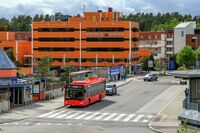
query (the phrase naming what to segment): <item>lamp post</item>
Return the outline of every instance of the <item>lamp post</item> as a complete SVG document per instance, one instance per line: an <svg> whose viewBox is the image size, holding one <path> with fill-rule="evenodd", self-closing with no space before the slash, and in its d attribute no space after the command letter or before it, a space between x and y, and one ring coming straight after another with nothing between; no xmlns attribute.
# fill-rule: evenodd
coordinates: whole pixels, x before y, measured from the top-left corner
<svg viewBox="0 0 200 133"><path fill-rule="evenodd" d="M199 66L198 59L198 37L194 36L196 37L192 37L193 40L195 40L196 46L196 68L197 70Z"/></svg>

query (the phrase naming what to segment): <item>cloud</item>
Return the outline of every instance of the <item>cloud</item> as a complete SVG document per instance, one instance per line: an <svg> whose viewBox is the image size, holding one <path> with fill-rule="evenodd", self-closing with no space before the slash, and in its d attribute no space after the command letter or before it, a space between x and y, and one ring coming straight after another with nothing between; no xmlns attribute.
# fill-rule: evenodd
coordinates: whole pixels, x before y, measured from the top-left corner
<svg viewBox="0 0 200 133"><path fill-rule="evenodd" d="M182 14L186 14L199 15L200 9L199 10L200 0L165 0L167 1L161 0L85 0L86 4L86 11L96 11L99 9L107 10L108 7L113 7L114 10L117 11L123 12L125 14L140 12L151 12L155 13L162 12L174 12L176 11L181 13ZM56 12L61 12L64 14L75 15L82 12L83 4L83 0L29 0L15 0L13 3L13 0L5 0L7 1L2 1L0 4L0 17L12 18L13 16L21 14L35 15L37 12L38 14L45 13L52 14Z"/></svg>

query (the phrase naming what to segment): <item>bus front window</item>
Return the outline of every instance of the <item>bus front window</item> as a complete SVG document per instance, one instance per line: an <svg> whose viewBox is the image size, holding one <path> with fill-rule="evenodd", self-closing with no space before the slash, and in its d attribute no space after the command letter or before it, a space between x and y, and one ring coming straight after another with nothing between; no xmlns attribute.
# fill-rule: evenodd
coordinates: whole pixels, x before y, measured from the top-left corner
<svg viewBox="0 0 200 133"><path fill-rule="evenodd" d="M82 89L75 89L67 88L66 93L66 99L77 100L82 100L83 92L82 94Z"/></svg>

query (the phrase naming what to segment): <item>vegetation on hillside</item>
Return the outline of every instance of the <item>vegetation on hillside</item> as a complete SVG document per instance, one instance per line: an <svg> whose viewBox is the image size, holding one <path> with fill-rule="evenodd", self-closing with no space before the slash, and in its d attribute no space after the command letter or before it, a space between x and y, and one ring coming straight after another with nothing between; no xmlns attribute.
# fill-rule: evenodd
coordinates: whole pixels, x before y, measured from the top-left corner
<svg viewBox="0 0 200 133"><path fill-rule="evenodd" d="M137 22L140 24L140 30L143 31L153 31L170 30L174 28L178 23L188 21L196 21L197 23L197 27L200 28L200 16L193 16L189 14L190 15L184 15L180 14L177 12L173 12L171 13L159 13L155 14L151 13L138 13L134 14L130 13L129 15L125 15L121 18L124 20L128 20L132 21ZM32 21L50 21L54 20L57 21L62 19L63 13L59 12L58 12L53 15L45 14L37 14L34 16L25 15L13 16L14 17L10 20L3 18L0 19L0 27L4 27L6 30L11 31L31 31L31 25ZM70 15L66 15L64 16L68 16ZM80 14L76 15L79 16L79 15Z"/></svg>

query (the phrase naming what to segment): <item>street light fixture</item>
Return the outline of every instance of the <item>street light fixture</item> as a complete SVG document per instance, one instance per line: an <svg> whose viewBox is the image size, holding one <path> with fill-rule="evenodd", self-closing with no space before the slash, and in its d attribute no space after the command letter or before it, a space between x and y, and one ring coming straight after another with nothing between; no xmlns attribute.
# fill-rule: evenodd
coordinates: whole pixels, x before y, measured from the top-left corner
<svg viewBox="0 0 200 133"><path fill-rule="evenodd" d="M196 69L200 68L199 67L198 58L198 50L197 52L198 48L198 37L194 36L196 37L192 37L192 40L195 40L196 44Z"/></svg>

